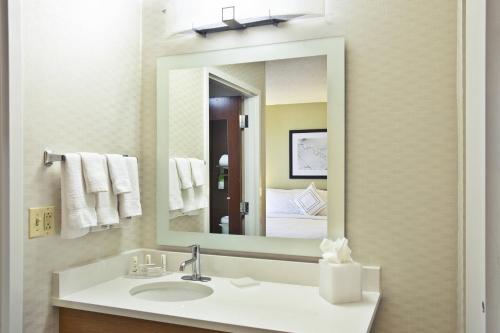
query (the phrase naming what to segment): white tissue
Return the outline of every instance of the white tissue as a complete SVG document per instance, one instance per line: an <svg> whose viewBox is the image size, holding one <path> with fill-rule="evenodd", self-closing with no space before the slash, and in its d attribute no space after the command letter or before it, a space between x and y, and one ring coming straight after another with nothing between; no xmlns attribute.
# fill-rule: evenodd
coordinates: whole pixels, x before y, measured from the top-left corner
<svg viewBox="0 0 500 333"><path fill-rule="evenodd" d="M322 258L330 263L334 263L338 264L345 263L349 263L353 261L351 254L351 250L348 245L348 240L345 238L340 238L334 241L327 239L323 239L320 245L320 248L323 253Z"/></svg>

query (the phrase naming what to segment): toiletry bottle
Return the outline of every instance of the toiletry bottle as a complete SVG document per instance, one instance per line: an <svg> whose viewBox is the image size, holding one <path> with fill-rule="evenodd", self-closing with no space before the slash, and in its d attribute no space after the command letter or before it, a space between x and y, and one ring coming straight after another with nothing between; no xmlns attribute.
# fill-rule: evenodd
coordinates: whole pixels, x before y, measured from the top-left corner
<svg viewBox="0 0 500 333"><path fill-rule="evenodd" d="M167 259L166 254L162 254L161 257L161 265L162 271L164 274L167 270Z"/></svg>
<svg viewBox="0 0 500 333"><path fill-rule="evenodd" d="M139 270L138 265L138 257L136 256L134 256L130 258L129 275L137 275Z"/></svg>

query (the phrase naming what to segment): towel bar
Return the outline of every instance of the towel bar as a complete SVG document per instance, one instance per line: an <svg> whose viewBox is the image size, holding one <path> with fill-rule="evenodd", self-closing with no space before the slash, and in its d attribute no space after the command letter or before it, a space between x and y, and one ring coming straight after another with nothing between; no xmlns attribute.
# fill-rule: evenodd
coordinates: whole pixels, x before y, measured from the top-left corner
<svg viewBox="0 0 500 333"><path fill-rule="evenodd" d="M49 150L45 150L44 153L44 164L47 168L48 167L52 166L54 162L61 162L65 160L65 158L63 154L56 154ZM128 157L128 155L123 155L124 157Z"/></svg>

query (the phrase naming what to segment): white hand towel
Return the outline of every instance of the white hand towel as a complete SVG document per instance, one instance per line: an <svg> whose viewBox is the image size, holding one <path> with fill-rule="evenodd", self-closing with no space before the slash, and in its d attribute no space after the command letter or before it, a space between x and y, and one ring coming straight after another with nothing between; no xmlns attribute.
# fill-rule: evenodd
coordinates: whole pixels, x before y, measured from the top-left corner
<svg viewBox="0 0 500 333"><path fill-rule="evenodd" d="M182 199L184 204L182 209L181 210L184 215L197 215L192 213L197 210L197 206L195 200L195 195L193 187L188 189L182 190Z"/></svg>
<svg viewBox="0 0 500 333"><path fill-rule="evenodd" d="M131 192L127 193L123 193L118 196L119 202L119 212L120 218L124 218L138 216L142 215L142 209L140 201L140 189L139 184L138 165L136 157L125 157L126 164L128 172L131 185Z"/></svg>
<svg viewBox="0 0 500 333"><path fill-rule="evenodd" d="M192 178L194 186L201 186L205 184L205 175L206 169L205 162L202 160L193 158L189 158L190 166L191 168Z"/></svg>
<svg viewBox="0 0 500 333"><path fill-rule="evenodd" d="M183 208L184 204L182 199L181 188L179 181L179 178L176 163L173 159L169 159L169 210L172 211L178 210Z"/></svg>
<svg viewBox="0 0 500 333"><path fill-rule="evenodd" d="M204 191L203 187L196 187L182 190L182 197L184 205L181 211L185 215L197 215L201 212L200 210L208 207L208 201Z"/></svg>
<svg viewBox="0 0 500 333"><path fill-rule="evenodd" d="M81 237L88 233L90 227L97 225L97 218L95 208L95 196L86 193L84 183L81 158L79 154L66 154L64 163L61 166L61 237L67 239Z"/></svg>
<svg viewBox="0 0 500 333"><path fill-rule="evenodd" d="M125 163L125 159L122 155L114 154L106 154L107 163L111 180L113 190L114 194L118 195L118 194L131 192L131 186L127 168Z"/></svg>
<svg viewBox="0 0 500 333"><path fill-rule="evenodd" d="M175 160L179 177L181 185L181 189L185 190L193 187L192 176L191 171L191 167L188 159L184 158L177 158L173 159Z"/></svg>
<svg viewBox="0 0 500 333"><path fill-rule="evenodd" d="M111 225L119 223L118 206L118 202L117 195L112 191L105 192L96 192L96 200L97 222L99 226L104 226ZM105 171L107 175L109 174L105 156L100 155L101 162ZM110 177L106 177L107 179L108 188L111 188Z"/></svg>
<svg viewBox="0 0 500 333"><path fill-rule="evenodd" d="M94 153L80 153L82 160L84 179L85 177L86 192L88 193L105 192L109 190L108 183L108 175L106 170L102 162L102 156L98 154Z"/></svg>

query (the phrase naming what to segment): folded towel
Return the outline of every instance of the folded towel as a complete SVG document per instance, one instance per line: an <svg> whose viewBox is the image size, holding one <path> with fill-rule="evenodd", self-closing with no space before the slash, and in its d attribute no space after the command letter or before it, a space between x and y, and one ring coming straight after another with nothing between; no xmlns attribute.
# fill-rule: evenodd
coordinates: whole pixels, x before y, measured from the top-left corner
<svg viewBox="0 0 500 333"><path fill-rule="evenodd" d="M192 176L191 171L191 167L188 159L184 158L177 158L173 159L175 160L179 177L181 185L181 189L188 189L193 187Z"/></svg>
<svg viewBox="0 0 500 333"><path fill-rule="evenodd" d="M182 197L184 205L181 211L185 215L197 215L201 212L200 210L208 207L208 201L204 191L203 187L194 187L186 190L182 190Z"/></svg>
<svg viewBox="0 0 500 333"><path fill-rule="evenodd" d="M127 168L125 163L125 159L122 155L114 154L106 154L107 163L111 180L113 191L116 195L123 193L127 193L131 191L131 186Z"/></svg>
<svg viewBox="0 0 500 333"><path fill-rule="evenodd" d="M95 208L95 196L86 193L84 183L81 158L79 154L65 154L65 161L61 166L61 237L67 239L77 238L83 236L89 232L89 227L97 226L97 218Z"/></svg>
<svg viewBox="0 0 500 333"><path fill-rule="evenodd" d="M111 225L119 223L118 206L118 202L117 195L112 191L105 192L96 192L96 201L97 221L98 225L103 226ZM106 160L106 156L100 155L101 162L106 173L108 176L108 169ZM110 177L106 177L108 186L108 188L111 188Z"/></svg>
<svg viewBox="0 0 500 333"><path fill-rule="evenodd" d="M205 162L202 160L193 158L189 158L190 165L191 169L192 179L194 186L201 186L205 184L205 177L206 169Z"/></svg>
<svg viewBox="0 0 500 333"><path fill-rule="evenodd" d="M169 210L172 211L178 210L183 208L184 204L183 203L181 191L181 186L180 186L178 173L176 163L173 159L169 159Z"/></svg>
<svg viewBox="0 0 500 333"><path fill-rule="evenodd" d="M125 157L125 160L128 172L131 185L131 192L119 194L118 198L119 202L119 214L120 218L124 218L138 216L142 215L142 209L140 201L140 192L138 170L138 165L136 157Z"/></svg>
<svg viewBox="0 0 500 333"><path fill-rule="evenodd" d="M102 155L94 153L80 153L82 161L84 178L85 179L86 191L88 193L105 192L109 190L108 183L108 175L106 170L102 162Z"/></svg>

